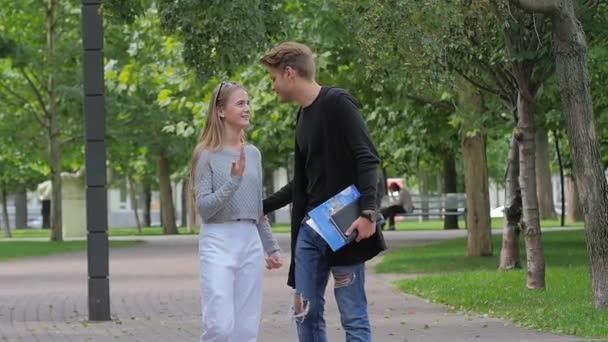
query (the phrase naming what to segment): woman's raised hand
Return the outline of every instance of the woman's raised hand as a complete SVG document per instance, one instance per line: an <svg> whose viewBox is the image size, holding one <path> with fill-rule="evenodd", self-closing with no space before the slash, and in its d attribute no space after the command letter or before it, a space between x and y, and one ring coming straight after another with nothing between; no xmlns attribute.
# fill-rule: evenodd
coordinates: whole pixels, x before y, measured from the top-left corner
<svg viewBox="0 0 608 342"><path fill-rule="evenodd" d="M237 160L232 162L231 173L232 176L240 177L244 174L246 158L245 157L245 147L241 146L239 159Z"/></svg>

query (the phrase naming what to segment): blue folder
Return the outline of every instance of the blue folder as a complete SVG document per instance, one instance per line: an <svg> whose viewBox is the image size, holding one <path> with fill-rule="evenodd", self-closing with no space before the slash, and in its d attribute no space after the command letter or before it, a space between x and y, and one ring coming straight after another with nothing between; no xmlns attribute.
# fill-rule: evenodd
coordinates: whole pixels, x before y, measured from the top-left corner
<svg viewBox="0 0 608 342"><path fill-rule="evenodd" d="M346 237L341 229L335 225L332 217L345 207L354 202L358 201L361 195L356 186L351 185L323 203L310 211L308 215L314 222L316 230L325 240L333 251L336 251L343 247L351 241L354 236Z"/></svg>

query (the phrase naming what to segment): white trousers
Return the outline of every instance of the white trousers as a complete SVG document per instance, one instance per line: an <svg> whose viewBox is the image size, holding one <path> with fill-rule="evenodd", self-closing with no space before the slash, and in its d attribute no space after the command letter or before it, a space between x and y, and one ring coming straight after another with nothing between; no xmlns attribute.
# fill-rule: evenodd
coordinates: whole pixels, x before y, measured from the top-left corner
<svg viewBox="0 0 608 342"><path fill-rule="evenodd" d="M257 229L254 223L244 222L229 222L220 224L206 224L202 227L199 240L200 279L202 310L202 329L201 342L255 342L257 338L261 316L262 302L262 282L264 267L263 251Z"/></svg>

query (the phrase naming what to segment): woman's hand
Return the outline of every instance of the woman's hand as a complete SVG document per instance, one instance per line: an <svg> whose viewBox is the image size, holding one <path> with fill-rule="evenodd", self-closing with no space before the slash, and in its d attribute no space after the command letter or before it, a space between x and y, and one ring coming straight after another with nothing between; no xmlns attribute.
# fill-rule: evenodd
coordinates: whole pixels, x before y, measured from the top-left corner
<svg viewBox="0 0 608 342"><path fill-rule="evenodd" d="M282 265L282 259L281 255L279 251L277 251L266 257L266 267L268 270L277 269L281 267Z"/></svg>
<svg viewBox="0 0 608 342"><path fill-rule="evenodd" d="M232 162L231 173L232 176L241 177L243 176L245 168L245 163L246 161L244 147L243 145L240 150L240 156L238 160Z"/></svg>

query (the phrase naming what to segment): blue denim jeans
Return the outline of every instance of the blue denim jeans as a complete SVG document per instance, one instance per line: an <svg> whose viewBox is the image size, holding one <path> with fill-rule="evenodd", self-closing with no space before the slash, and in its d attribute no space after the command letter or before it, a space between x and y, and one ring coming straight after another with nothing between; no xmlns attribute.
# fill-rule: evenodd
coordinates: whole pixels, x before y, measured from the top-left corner
<svg viewBox="0 0 608 342"><path fill-rule="evenodd" d="M295 262L296 295L294 299L294 313L296 320L299 342L327 342L325 321L323 316L325 300L324 295L330 272L332 273L335 281L334 292L347 342L371 342L371 331L367 308L367 301L364 288L364 263L346 266L329 267L327 259L328 245L312 228L305 224L300 229L296 243Z"/></svg>

